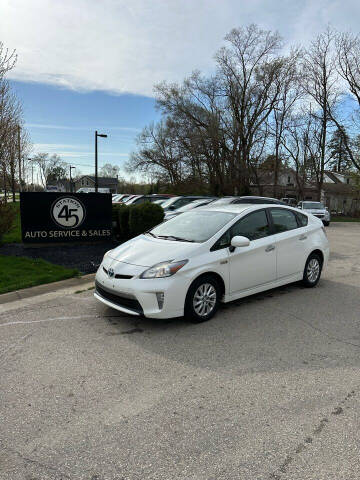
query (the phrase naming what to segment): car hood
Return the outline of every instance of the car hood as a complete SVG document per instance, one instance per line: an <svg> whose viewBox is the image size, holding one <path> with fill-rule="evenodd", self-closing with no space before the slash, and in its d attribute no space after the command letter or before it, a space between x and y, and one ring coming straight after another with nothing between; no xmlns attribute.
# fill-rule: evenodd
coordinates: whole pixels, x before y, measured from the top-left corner
<svg viewBox="0 0 360 480"><path fill-rule="evenodd" d="M134 238L114 249L108 254L108 257L114 260L134 265L146 267L150 267L158 263L169 260L180 260L187 259L191 255L199 248L199 244L159 239L144 235L137 236L139 237Z"/></svg>
<svg viewBox="0 0 360 480"><path fill-rule="evenodd" d="M328 211L325 209L303 209L305 212L313 214L323 214Z"/></svg>

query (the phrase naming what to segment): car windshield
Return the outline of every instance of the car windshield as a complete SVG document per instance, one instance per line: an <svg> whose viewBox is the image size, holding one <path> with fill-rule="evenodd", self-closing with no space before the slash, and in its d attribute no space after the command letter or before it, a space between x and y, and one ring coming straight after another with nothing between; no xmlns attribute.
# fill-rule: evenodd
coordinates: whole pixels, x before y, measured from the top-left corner
<svg viewBox="0 0 360 480"><path fill-rule="evenodd" d="M236 213L212 211L196 209L177 216L159 225L150 231L150 234L154 236L171 240L187 241L200 243L208 240L237 215Z"/></svg>
<svg viewBox="0 0 360 480"><path fill-rule="evenodd" d="M323 204L319 202L303 202L303 208L306 209L323 209L325 208Z"/></svg>

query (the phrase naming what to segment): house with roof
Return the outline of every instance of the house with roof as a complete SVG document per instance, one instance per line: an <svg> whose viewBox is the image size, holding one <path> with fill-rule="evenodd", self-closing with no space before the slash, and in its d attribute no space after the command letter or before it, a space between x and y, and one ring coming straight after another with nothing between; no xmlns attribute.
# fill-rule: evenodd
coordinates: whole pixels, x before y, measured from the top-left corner
<svg viewBox="0 0 360 480"><path fill-rule="evenodd" d="M296 199L297 201L304 200L318 200L318 190L314 182L308 181L300 190L296 180L296 171L288 167L280 170L276 190L276 195L274 195L274 172L269 170L262 171L261 168L256 172L250 187L253 194L257 195L281 198L287 197ZM324 173L324 179L320 197L321 201L328 207L330 211L342 214L353 214L360 211L360 185L358 185L351 174L345 174L326 170Z"/></svg>
<svg viewBox="0 0 360 480"><path fill-rule="evenodd" d="M118 178L108 177L98 177L98 188L108 188L111 193L117 193L118 183ZM84 175L75 181L75 191L77 191L81 188L95 188L95 176Z"/></svg>

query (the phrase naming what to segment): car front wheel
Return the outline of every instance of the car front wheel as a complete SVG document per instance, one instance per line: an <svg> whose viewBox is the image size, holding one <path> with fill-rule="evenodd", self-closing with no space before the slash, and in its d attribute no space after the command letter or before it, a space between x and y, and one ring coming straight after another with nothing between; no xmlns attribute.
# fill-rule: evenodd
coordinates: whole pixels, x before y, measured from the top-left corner
<svg viewBox="0 0 360 480"><path fill-rule="evenodd" d="M204 275L193 282L188 291L185 303L185 317L194 323L200 323L211 319L215 314L219 306L220 296L220 288L216 279L210 275Z"/></svg>
<svg viewBox="0 0 360 480"><path fill-rule="evenodd" d="M323 221L324 226L329 226L330 225L330 221Z"/></svg>
<svg viewBox="0 0 360 480"><path fill-rule="evenodd" d="M312 253L308 258L305 265L303 277L303 283L306 287L310 288L316 286L320 279L322 268L322 259L318 253Z"/></svg>

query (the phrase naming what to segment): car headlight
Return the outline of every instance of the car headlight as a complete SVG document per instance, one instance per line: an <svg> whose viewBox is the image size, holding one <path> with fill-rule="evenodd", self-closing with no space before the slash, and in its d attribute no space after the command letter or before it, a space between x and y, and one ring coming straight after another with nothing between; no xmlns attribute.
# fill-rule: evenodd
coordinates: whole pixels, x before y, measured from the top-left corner
<svg viewBox="0 0 360 480"><path fill-rule="evenodd" d="M163 262L156 264L143 272L139 277L143 279L158 278L162 278L169 277L173 275L185 265L189 260L177 261L179 262L174 262L170 261Z"/></svg>

